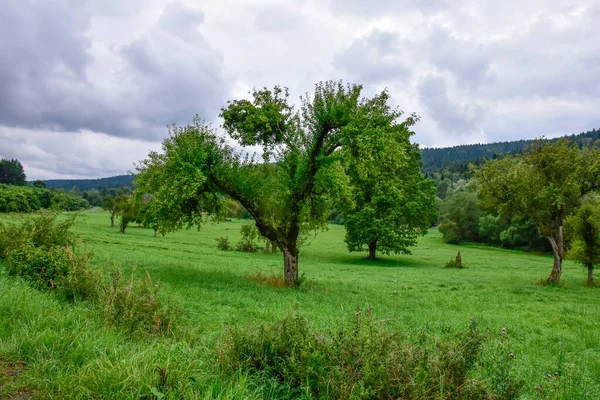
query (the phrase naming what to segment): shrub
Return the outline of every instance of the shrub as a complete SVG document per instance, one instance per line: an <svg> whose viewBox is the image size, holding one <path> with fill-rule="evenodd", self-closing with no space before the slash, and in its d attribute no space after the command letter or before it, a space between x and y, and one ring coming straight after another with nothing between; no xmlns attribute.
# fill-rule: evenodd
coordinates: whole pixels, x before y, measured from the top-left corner
<svg viewBox="0 0 600 400"><path fill-rule="evenodd" d="M445 264L445 268L453 268L462 269L467 267L463 264L462 259L460 252L459 250L454 260L449 261Z"/></svg>
<svg viewBox="0 0 600 400"><path fill-rule="evenodd" d="M178 313L174 306L165 303L161 300L158 284L153 283L147 272L144 280L135 280L133 272L129 280L124 280L119 269L106 281L100 270L91 267L89 261L92 255L86 251L75 253L75 235L69 230L74 222L73 218L58 223L55 213L25 218L21 224L0 225L0 255L9 274L21 277L37 288L55 290L71 302L85 300L100 307L103 311L106 322L110 325L120 325L132 332L172 334L175 327L174 320Z"/></svg>
<svg viewBox="0 0 600 400"><path fill-rule="evenodd" d="M462 262L460 263L459 264L455 259L449 261L445 264L445 268L451 268L462 269L466 268L466 264L465 266Z"/></svg>
<svg viewBox="0 0 600 400"><path fill-rule="evenodd" d="M30 246L24 247L10 252L5 261L7 272L11 275L17 275L22 277L38 288L46 288L53 289L58 288L69 272L69 258L65 248L55 247L49 249Z"/></svg>
<svg viewBox="0 0 600 400"><path fill-rule="evenodd" d="M240 232L243 238L236 244L236 251L245 252L257 252L261 247L254 242L261 236L256 227L253 223L247 223L242 225Z"/></svg>
<svg viewBox="0 0 600 400"><path fill-rule="evenodd" d="M58 221L56 213L42 213L36 216L27 216L18 223L14 224L4 224L0 223L0 259L6 258L12 252L18 249L22 249L29 246L36 248L40 248L49 250L55 247L61 247L72 246L75 242L76 236L71 230L75 220L73 216L63 221Z"/></svg>
<svg viewBox="0 0 600 400"><path fill-rule="evenodd" d="M227 236L223 237L221 237L216 239L217 241L217 248L221 250L226 251L232 250L232 248L230 244Z"/></svg>
<svg viewBox="0 0 600 400"><path fill-rule="evenodd" d="M92 257L91 253L84 251L80 256L67 248L66 252L69 259L68 268L68 274L64 278L60 284L60 289L67 300L73 303L77 301L87 300L93 302L99 301L104 283L102 272L99 270L90 266L89 261Z"/></svg>
<svg viewBox="0 0 600 400"><path fill-rule="evenodd" d="M153 282L148 272L146 272L146 279L136 280L133 271L129 279L124 279L121 270L117 269L103 289L102 295L104 318L107 323L114 326L119 325L134 333L151 334L155 333L166 334L172 334L175 328L174 319L179 312L172 304L163 302L159 294L159 284Z"/></svg>
<svg viewBox="0 0 600 400"><path fill-rule="evenodd" d="M490 378L498 373L505 374L504 370L496 370L486 363L486 358L480 357L484 338L479 332L474 322L457 342L439 344L432 338L421 338L418 344L409 343L397 332L389 330L374 320L370 310L364 315L359 311L351 323L335 331L316 332L310 328L308 321L297 313L290 313L281 320L271 324L249 328L229 327L219 345L217 363L226 374L242 373L258 381L259 385L274 398L293 398L306 397L340 399L416 398L465 399L496 399L505 398L484 380L475 379L475 365L481 366L490 372ZM514 383L515 393L518 393L519 385ZM512 382L511 377L503 377L504 381Z"/></svg>

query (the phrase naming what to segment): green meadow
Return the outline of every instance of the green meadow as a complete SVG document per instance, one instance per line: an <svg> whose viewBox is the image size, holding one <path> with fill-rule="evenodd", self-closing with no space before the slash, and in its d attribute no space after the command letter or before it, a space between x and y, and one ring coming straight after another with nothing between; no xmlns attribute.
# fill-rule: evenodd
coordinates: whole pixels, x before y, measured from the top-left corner
<svg viewBox="0 0 600 400"><path fill-rule="evenodd" d="M74 228L93 256L92 264L107 271L117 269L143 277L147 270L153 280L159 280L165 297L180 307L180 334L173 337L137 337L102 323L99 311L84 302L71 305L54 294L33 289L19 279L0 272L0 398L257 398L270 397L246 375L224 376L215 369L215 349L227 326L259 325L277 320L291 310L297 310L318 330L329 330L359 311L372 307L374 318L412 338L426 329L441 340L454 337L476 320L481 331L499 335L504 327L509 336L515 374L525 380L521 398L541 398L534 387L548 381L547 376L559 371L557 398L600 398L600 289L585 287L586 269L566 260L560 287L539 285L552 269L552 257L477 245L454 246L442 243L439 233L432 229L408 255L385 256L376 261L365 260L366 254L347 252L343 226L333 225L309 238L300 249L299 267L302 283L299 289L277 288L275 277L282 276L282 254L218 251L216 238L227 235L231 244L237 242L242 221L233 220L153 238L153 230L131 225L124 235L110 225L108 212L82 212ZM466 269L446 269L444 264L455 257L459 249Z"/></svg>

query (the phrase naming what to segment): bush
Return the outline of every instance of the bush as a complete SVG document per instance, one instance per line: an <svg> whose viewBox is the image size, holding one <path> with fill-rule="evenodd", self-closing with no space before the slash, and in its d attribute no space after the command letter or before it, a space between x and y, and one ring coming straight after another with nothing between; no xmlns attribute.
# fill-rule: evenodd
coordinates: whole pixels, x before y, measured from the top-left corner
<svg viewBox="0 0 600 400"><path fill-rule="evenodd" d="M120 325L132 332L147 334L151 333L172 334L175 327L174 320L178 313L174 306L162 302L158 283L153 283L147 272L144 280L135 280L132 272L130 279L124 280L119 269L106 281L100 270L92 268L89 263L92 255L86 251L75 253L75 235L70 231L74 218L59 222L54 214L25 218L21 224L0 225L0 256L9 275L19 276L38 289L55 290L71 302L86 300L100 307L103 311L106 322L111 326Z"/></svg>
<svg viewBox="0 0 600 400"><path fill-rule="evenodd" d="M227 235L226 237L221 237L216 239L217 241L217 248L221 250L226 251L232 250L232 248L229 242Z"/></svg>
<svg viewBox="0 0 600 400"><path fill-rule="evenodd" d="M57 214L53 213L42 214L35 216L27 216L22 219L20 223L12 224L4 224L0 223L0 259L4 259L13 251L30 246L49 250L55 247L61 247L72 246L75 242L76 236L71 230L75 220L74 216L62 221L57 221Z"/></svg>
<svg viewBox="0 0 600 400"><path fill-rule="evenodd" d="M245 252L257 252L261 247L254 242L261 236L256 227L253 223L247 223L242 225L240 232L243 238L236 244L236 251Z"/></svg>
<svg viewBox="0 0 600 400"><path fill-rule="evenodd" d="M117 269L103 289L102 293L103 309L105 321L110 325L124 327L133 333L152 334L156 333L165 334L172 334L175 328L174 318L179 312L172 304L164 304L159 294L159 284L153 282L148 272L146 272L146 279L136 280L132 271L130 278L125 280L120 269Z"/></svg>
<svg viewBox="0 0 600 400"><path fill-rule="evenodd" d="M45 248L35 247L29 246L12 251L5 260L5 264L7 271L10 275L16 275L24 278L38 288L46 288L53 289L58 288L69 272L69 258L65 248L55 247L49 249Z"/></svg>
<svg viewBox="0 0 600 400"><path fill-rule="evenodd" d="M225 373L232 374L242 373L252 379L274 398L293 398L306 397L340 399L415 398L466 399L494 399L509 398L482 379L476 379L475 365L482 367L488 372L490 383L494 378L498 382L513 382L512 376L506 374L506 369L495 369L485 361L496 359L481 357L482 344L485 338L479 333L475 322L457 342L437 344L435 339L424 336L417 344L409 343L398 333L389 330L373 319L369 310L365 315L359 312L350 324L337 330L320 333L312 330L306 319L296 313L291 313L276 323L246 329L235 327L229 327L218 347L218 364ZM515 383L511 385L514 393L518 393L519 385Z"/></svg>

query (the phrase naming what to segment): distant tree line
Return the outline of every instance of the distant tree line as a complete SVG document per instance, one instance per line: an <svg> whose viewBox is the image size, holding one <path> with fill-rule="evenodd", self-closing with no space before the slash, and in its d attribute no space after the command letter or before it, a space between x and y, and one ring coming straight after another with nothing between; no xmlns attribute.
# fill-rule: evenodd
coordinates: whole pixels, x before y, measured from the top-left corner
<svg viewBox="0 0 600 400"><path fill-rule="evenodd" d="M444 148L427 148L421 149L423 165L421 170L426 174L445 171L465 173L468 169L468 165L471 163L478 165L482 163L484 159L495 159L503 155L511 153L515 154L522 153L524 149L532 144L535 140L521 140L482 144L478 144L462 145ZM589 147L595 142L600 139L600 129L592 129L592 130L578 134L564 136L581 148ZM545 139L552 143L557 141L561 138Z"/></svg>
<svg viewBox="0 0 600 400"><path fill-rule="evenodd" d="M95 179L70 179L48 180L45 181L47 187L57 189L71 190L74 186L83 192L94 189L98 190L109 189L117 189L125 187L132 189L135 187L133 183L134 177L131 175L120 175L111 177Z"/></svg>

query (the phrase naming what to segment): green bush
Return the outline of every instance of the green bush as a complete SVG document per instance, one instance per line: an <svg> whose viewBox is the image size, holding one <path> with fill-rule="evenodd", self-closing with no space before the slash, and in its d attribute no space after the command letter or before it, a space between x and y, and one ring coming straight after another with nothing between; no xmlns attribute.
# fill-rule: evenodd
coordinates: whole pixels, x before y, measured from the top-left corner
<svg viewBox="0 0 600 400"><path fill-rule="evenodd" d="M4 259L13 251L31 246L35 248L40 248L49 250L55 247L62 247L71 246L75 243L76 235L70 230L74 223L74 216L60 222L57 218L57 214L53 213L44 213L34 216L28 215L21 219L18 223L8 224L4 224L0 222L0 259Z"/></svg>
<svg viewBox="0 0 600 400"><path fill-rule="evenodd" d="M247 223L243 224L240 230L242 237L236 245L236 251L245 252L257 252L261 247L255 242L260 236L260 234L254 223Z"/></svg>
<svg viewBox="0 0 600 400"><path fill-rule="evenodd" d="M128 279L124 279L121 270L117 269L104 287L102 293L102 304L105 321L110 325L124 327L132 333L153 334L173 334L175 327L175 317L179 314L179 310L173 305L162 301L159 291L159 284L153 282L148 272L146 272L146 279L135 279L133 271Z"/></svg>
<svg viewBox="0 0 600 400"><path fill-rule="evenodd" d="M453 260L448 261L445 265L445 268L451 268L462 269L466 268L466 264L465 266L462 262L459 262L453 259Z"/></svg>
<svg viewBox="0 0 600 400"><path fill-rule="evenodd" d="M422 399L426 398L447 399L509 399L503 391L498 391L478 374L479 368L490 371L488 379L500 382L514 382L513 378L503 369L495 369L485 362L493 358L480 357L485 338L479 332L475 323L455 342L439 344L424 333L418 344L410 343L397 332L391 331L373 319L370 310L365 315L359 312L350 324L335 331L317 332L311 329L306 319L296 313L291 313L278 322L262 326L247 328L232 327L228 329L218 347L218 364L225 373L233 375L239 373L247 375L274 398L292 398L307 397L337 399L385 399L399 398ZM516 397L520 387L517 382L511 386Z"/></svg>
<svg viewBox="0 0 600 400"><path fill-rule="evenodd" d="M144 280L135 280L133 273L129 279L124 280L119 269L106 281L101 271L90 266L91 253L85 252L74 252L76 236L70 230L74 222L73 217L61 222L54 213L36 216L26 216L20 223L10 224L0 224L0 259L9 274L21 277L36 288L54 290L71 302L88 301L102 308L107 324L123 326L131 332L171 334L175 328L174 320L178 313L174 306L164 303L161 299L158 284L153 283L148 273Z"/></svg>
<svg viewBox="0 0 600 400"><path fill-rule="evenodd" d="M232 250L232 248L230 244L227 236L223 237L221 237L216 239L217 241L217 248L221 250L226 251Z"/></svg>
<svg viewBox="0 0 600 400"><path fill-rule="evenodd" d="M53 289L58 288L69 272L69 258L65 248L56 247L52 248L47 248L33 247L32 245L12 251L5 260L5 266L9 274L20 276L33 284L36 288L48 288Z"/></svg>

